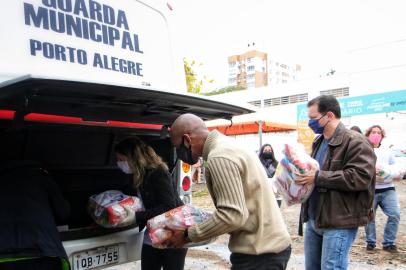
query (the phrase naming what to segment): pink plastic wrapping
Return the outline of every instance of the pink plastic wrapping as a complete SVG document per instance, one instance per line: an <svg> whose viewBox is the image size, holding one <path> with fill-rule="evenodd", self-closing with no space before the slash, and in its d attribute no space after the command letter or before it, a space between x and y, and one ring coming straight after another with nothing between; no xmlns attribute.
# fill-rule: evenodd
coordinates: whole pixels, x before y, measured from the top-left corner
<svg viewBox="0 0 406 270"><path fill-rule="evenodd" d="M319 169L318 162L309 156L302 145L298 144L293 145L285 144L283 151L284 156L277 167L275 175L276 179L275 183L279 192L282 196L288 206L301 203L308 199L312 192L315 185L298 185L294 183L297 178L297 174L306 175Z"/></svg>
<svg viewBox="0 0 406 270"><path fill-rule="evenodd" d="M89 199L88 205L88 209L89 213L95 222L99 225L106 228L123 227L135 222L135 212L144 210L144 208L141 200L134 196L129 196L124 194L120 191L114 190L109 190L96 195L92 195Z"/></svg>
<svg viewBox="0 0 406 270"><path fill-rule="evenodd" d="M193 207L189 205L185 205L180 207L173 209L165 213L150 219L147 223L148 232L151 239L152 245L157 248L167 248L164 242L171 238L172 234L172 230L184 230L192 226L195 226L203 222L209 218L211 214L203 210ZM199 243L193 243L193 245L189 245L185 247L187 247L206 244L215 240L216 239L209 239L211 240Z"/></svg>

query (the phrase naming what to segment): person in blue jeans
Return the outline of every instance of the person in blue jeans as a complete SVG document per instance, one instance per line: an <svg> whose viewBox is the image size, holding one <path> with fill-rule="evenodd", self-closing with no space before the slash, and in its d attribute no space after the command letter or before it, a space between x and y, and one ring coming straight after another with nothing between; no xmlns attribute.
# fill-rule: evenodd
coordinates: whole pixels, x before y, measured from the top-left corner
<svg viewBox="0 0 406 270"><path fill-rule="evenodd" d="M390 149L382 147L381 143L386 134L380 125L374 125L367 130L365 135L366 135L374 148L374 151L377 157L376 172L376 181L374 205L374 209L376 212L378 206L380 206L385 215L388 217L384 231L384 236L382 244L384 250L393 253L397 253L397 248L395 243L400 219L400 211L399 204L394 184L392 178L401 178L401 174L400 171L396 170L394 157ZM375 222L373 219L365 228L367 245L366 249L370 251L374 250L376 246L376 233Z"/></svg>
<svg viewBox="0 0 406 270"><path fill-rule="evenodd" d="M300 229L303 222L306 222L305 237L305 266L306 270L348 269L348 254L357 233L358 227L366 225L373 217L373 203L375 183L375 167L376 157L371 146L365 136L357 132L346 129L340 120L341 112L339 104L336 98L330 95L323 95L311 100L308 104L309 127L318 135L313 144L312 157L317 160L320 166L319 170L306 175L298 175L297 184L315 185L313 192L307 201L302 204Z"/></svg>

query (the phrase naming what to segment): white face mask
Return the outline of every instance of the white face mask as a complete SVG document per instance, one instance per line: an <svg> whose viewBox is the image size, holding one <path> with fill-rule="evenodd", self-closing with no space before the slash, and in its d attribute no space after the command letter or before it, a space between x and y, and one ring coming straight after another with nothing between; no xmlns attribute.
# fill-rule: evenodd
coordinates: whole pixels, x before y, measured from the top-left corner
<svg viewBox="0 0 406 270"><path fill-rule="evenodd" d="M133 173L127 161L117 161L117 166L126 174L131 174Z"/></svg>

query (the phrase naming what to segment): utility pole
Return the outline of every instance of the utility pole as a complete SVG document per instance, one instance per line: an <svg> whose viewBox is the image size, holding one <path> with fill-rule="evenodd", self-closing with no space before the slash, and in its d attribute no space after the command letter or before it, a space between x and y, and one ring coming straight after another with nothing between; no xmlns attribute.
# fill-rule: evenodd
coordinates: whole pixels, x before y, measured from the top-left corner
<svg viewBox="0 0 406 270"><path fill-rule="evenodd" d="M261 149L262 145L262 129L263 121L261 120L259 120L258 124L258 128L259 144L259 149Z"/></svg>

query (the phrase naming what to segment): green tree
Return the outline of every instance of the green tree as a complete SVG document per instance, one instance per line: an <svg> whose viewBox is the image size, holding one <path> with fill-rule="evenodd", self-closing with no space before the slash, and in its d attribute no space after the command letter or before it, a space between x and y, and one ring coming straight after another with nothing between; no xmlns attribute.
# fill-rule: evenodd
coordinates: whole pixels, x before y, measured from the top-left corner
<svg viewBox="0 0 406 270"><path fill-rule="evenodd" d="M203 79L199 78L198 73L197 75L196 68L200 67L204 64L201 63L197 64L195 60L189 61L185 58L183 60L186 79L187 89L188 92L193 93L200 94L205 83L212 83L215 81L206 77L208 76L203 76Z"/></svg>
<svg viewBox="0 0 406 270"><path fill-rule="evenodd" d="M204 95L209 96L211 96L221 94L232 92L239 91L247 89L246 88L242 86L229 86L225 87L218 89L215 90L204 94Z"/></svg>

